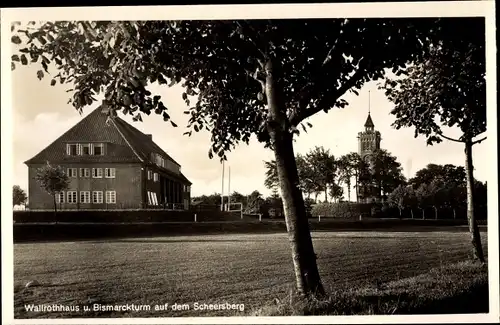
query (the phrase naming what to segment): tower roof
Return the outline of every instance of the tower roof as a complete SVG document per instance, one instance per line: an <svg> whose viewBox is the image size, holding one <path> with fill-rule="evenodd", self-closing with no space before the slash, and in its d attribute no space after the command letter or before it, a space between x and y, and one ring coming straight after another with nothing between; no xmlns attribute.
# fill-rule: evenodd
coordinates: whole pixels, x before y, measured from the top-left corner
<svg viewBox="0 0 500 325"><path fill-rule="evenodd" d="M374 124L371 117L370 113L369 113L366 121L364 125L366 127L374 127Z"/></svg>

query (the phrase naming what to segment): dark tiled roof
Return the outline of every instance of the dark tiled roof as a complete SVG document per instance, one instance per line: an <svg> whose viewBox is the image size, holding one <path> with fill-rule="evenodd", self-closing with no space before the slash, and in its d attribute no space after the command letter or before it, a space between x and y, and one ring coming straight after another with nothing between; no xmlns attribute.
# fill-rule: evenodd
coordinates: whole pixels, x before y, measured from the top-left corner
<svg viewBox="0 0 500 325"><path fill-rule="evenodd" d="M159 168L163 174L164 174L183 183L188 183L189 185L193 184L181 173L178 173L178 174L171 171L167 170L163 168Z"/></svg>
<svg viewBox="0 0 500 325"><path fill-rule="evenodd" d="M370 114L369 113L366 121L364 125L366 127L374 127L374 123L373 122Z"/></svg>
<svg viewBox="0 0 500 325"><path fill-rule="evenodd" d="M117 117L118 118L113 119L117 126L127 139L131 145L141 157L143 160L148 161L150 160L150 153L155 152L162 155L166 159L168 159L177 165L180 166L180 165L155 143L151 139L151 138L123 120Z"/></svg>
<svg viewBox="0 0 500 325"><path fill-rule="evenodd" d="M105 163L122 162L126 163L141 162L138 158L116 128L112 123L107 123L107 116L100 111L100 109L96 109L40 152L32 158L25 162L26 165L44 163L47 161L54 162L88 162ZM109 149L107 155L97 156L70 156L66 155L66 142L104 142L108 143Z"/></svg>
<svg viewBox="0 0 500 325"><path fill-rule="evenodd" d="M179 166L181 166L163 150L148 136L118 117L108 120L107 114L103 113L101 108L97 108L39 153L24 163L28 165L44 163L47 161L65 163L73 162L118 163L138 163L142 162L151 163L155 163L150 160L152 151L157 153ZM107 143L108 149L106 155L98 156L70 156L66 155L66 142L100 142ZM182 173L177 174L162 168L163 172L183 182L191 183Z"/></svg>

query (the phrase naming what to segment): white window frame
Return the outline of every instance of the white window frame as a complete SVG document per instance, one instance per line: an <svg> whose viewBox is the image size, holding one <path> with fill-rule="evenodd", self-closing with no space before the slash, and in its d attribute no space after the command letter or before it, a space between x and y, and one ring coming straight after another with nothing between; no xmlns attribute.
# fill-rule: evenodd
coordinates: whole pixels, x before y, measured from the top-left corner
<svg viewBox="0 0 500 325"><path fill-rule="evenodd" d="M61 191L56 193L56 203L65 203L65 192L63 191Z"/></svg>
<svg viewBox="0 0 500 325"><path fill-rule="evenodd" d="M105 178L115 178L116 176L116 168L105 168Z"/></svg>
<svg viewBox="0 0 500 325"><path fill-rule="evenodd" d="M103 178L103 168L92 168L92 178ZM100 174L99 172L100 170Z"/></svg>
<svg viewBox="0 0 500 325"><path fill-rule="evenodd" d="M80 155L91 155L92 151L91 152L92 147L91 149L91 144L90 144L84 143L86 144L82 144L78 145L80 146ZM83 152L83 148L85 147L88 147L88 154L84 154Z"/></svg>
<svg viewBox="0 0 500 325"><path fill-rule="evenodd" d="M156 205L154 206L158 205L157 195L156 192L152 192L153 205Z"/></svg>
<svg viewBox="0 0 500 325"><path fill-rule="evenodd" d="M101 154L99 155L104 155L104 144L102 143L96 143L91 145L91 153L92 155L96 155L95 153L95 149L96 147L100 147L101 149Z"/></svg>
<svg viewBox="0 0 500 325"><path fill-rule="evenodd" d="M67 191L66 194L66 202L69 204L74 204L78 203L78 198L77 191Z"/></svg>
<svg viewBox="0 0 500 325"><path fill-rule="evenodd" d="M106 191L106 203L109 204L116 204L116 191L112 190L108 191Z"/></svg>
<svg viewBox="0 0 500 325"><path fill-rule="evenodd" d="M147 172L147 179L150 180L152 179L152 171L148 169Z"/></svg>
<svg viewBox="0 0 500 325"><path fill-rule="evenodd" d="M68 177L73 178L77 178L78 176L78 168L67 168L67 169L66 173Z"/></svg>
<svg viewBox="0 0 500 325"><path fill-rule="evenodd" d="M80 178L90 178L91 174L90 172L90 168L80 168Z"/></svg>
<svg viewBox="0 0 500 325"><path fill-rule="evenodd" d="M103 202L103 191L93 191L92 194L92 203L95 204L102 204Z"/></svg>
<svg viewBox="0 0 500 325"><path fill-rule="evenodd" d="M159 180L159 174L155 172L153 174L153 180L154 182L158 182Z"/></svg>
<svg viewBox="0 0 500 325"><path fill-rule="evenodd" d="M148 205L152 205L152 192L148 191L147 190L148 198Z"/></svg>
<svg viewBox="0 0 500 325"><path fill-rule="evenodd" d="M79 194L80 203L91 203L91 198L90 191L80 191Z"/></svg>
<svg viewBox="0 0 500 325"><path fill-rule="evenodd" d="M75 146L75 155L78 155L78 144L70 143L68 143L66 148L67 150L67 155L70 156L75 156L71 154L71 147Z"/></svg>

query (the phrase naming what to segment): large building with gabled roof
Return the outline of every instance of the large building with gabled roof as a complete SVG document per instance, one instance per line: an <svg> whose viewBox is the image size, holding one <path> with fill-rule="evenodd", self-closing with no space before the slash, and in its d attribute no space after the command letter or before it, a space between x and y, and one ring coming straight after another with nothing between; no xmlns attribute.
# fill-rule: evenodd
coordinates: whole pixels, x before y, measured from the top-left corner
<svg viewBox="0 0 500 325"><path fill-rule="evenodd" d="M157 145L150 134L144 134L118 117L110 118L103 109L97 108L35 156L25 162L29 169L29 210L53 209L53 198L42 189L35 179L36 170L48 162L52 165L59 165L65 170L70 179L70 184L67 190L56 195L58 209L68 210L117 209L165 208L170 209L188 209L190 202L190 190L191 182L181 173L181 165Z"/></svg>

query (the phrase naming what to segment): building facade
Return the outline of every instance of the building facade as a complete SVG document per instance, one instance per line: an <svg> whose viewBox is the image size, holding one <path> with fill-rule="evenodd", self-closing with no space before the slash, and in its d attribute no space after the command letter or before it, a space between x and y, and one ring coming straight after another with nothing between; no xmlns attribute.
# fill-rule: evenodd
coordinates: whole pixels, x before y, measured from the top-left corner
<svg viewBox="0 0 500 325"><path fill-rule="evenodd" d="M365 129L364 131L358 133L358 153L363 161L368 165L368 168L372 168L371 163L371 156L378 150L380 150L381 136L380 132L375 130L373 121L369 112L367 119L364 125ZM378 199L374 187L370 183L370 179L368 175L360 175L360 183L357 192L359 202L366 203L376 202Z"/></svg>
<svg viewBox="0 0 500 325"><path fill-rule="evenodd" d="M190 190L191 182L181 173L181 165L153 142L152 136L143 133L118 117L110 118L100 107L87 116L43 150L25 163L29 169L29 186L30 210L38 210L53 209L53 198L41 188L35 178L38 169L48 162L52 165L61 166L71 180L67 190L56 195L57 209L67 210L118 209L142 209L151 208L188 209L190 204Z"/></svg>

